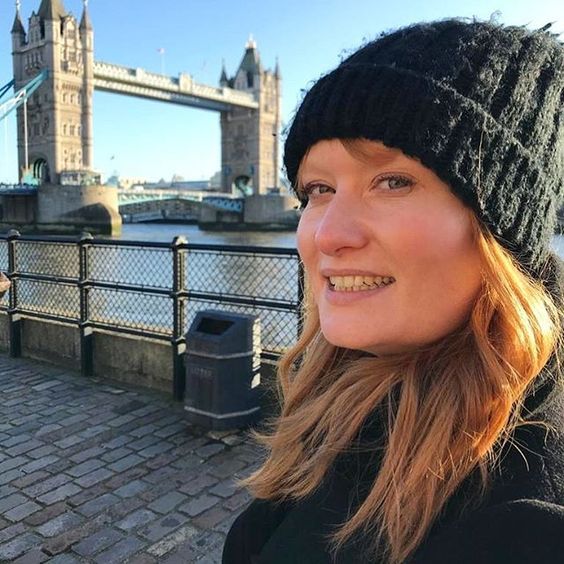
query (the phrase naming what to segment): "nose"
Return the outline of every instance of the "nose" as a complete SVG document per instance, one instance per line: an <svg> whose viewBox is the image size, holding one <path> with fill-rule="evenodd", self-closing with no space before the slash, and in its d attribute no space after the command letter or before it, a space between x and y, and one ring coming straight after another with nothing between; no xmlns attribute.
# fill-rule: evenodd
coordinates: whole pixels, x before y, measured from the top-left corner
<svg viewBox="0 0 564 564"><path fill-rule="evenodd" d="M323 214L319 219L315 233L315 244L321 253L332 256L338 255L349 249L359 249L364 247L368 241L367 227L364 215L363 203L352 198L340 197L337 193L326 207Z"/></svg>

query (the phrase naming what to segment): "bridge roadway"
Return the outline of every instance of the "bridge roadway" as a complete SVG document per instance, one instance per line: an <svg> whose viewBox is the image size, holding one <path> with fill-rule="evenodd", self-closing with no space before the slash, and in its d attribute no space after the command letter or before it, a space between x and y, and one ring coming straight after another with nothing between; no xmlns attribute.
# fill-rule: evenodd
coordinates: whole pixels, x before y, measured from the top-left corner
<svg viewBox="0 0 564 564"><path fill-rule="evenodd" d="M249 502L249 494L237 487L235 480L246 476L259 465L259 450L242 432L204 432L188 424L181 405L156 392L130 388L94 379L85 379L77 373L27 359L13 359L0 353L0 562L104 563L219 563L226 532L237 515Z"/></svg>
<svg viewBox="0 0 564 564"><path fill-rule="evenodd" d="M173 77L149 72L140 68L132 68L99 61L94 61L94 89L104 91L125 94L143 98L217 111L227 111L235 107L255 109L260 106L253 94L225 87L215 87L195 82L190 75L181 72L178 77Z"/></svg>

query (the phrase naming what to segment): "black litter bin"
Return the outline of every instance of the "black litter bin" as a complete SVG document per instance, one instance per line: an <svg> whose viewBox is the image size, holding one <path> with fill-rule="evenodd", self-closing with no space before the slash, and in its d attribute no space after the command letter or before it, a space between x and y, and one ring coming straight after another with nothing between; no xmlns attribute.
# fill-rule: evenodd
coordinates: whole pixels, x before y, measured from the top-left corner
<svg viewBox="0 0 564 564"><path fill-rule="evenodd" d="M198 312L186 336L186 351L185 355L186 374L185 407L189 421L209 429L220 430L243 427L257 420L260 413L259 400L260 368L260 321L257 316L234 314L221 311L208 310Z"/></svg>

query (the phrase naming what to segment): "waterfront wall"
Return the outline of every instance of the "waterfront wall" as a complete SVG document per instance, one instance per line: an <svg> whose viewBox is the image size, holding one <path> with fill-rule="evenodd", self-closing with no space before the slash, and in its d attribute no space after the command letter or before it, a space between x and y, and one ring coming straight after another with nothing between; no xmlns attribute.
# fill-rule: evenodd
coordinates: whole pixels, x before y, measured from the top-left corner
<svg viewBox="0 0 564 564"><path fill-rule="evenodd" d="M173 385L173 358L170 344L148 338L136 337L108 332L95 332L93 336L93 372L91 376L98 379L119 382L134 388L140 387L169 393ZM79 372L81 368L80 333L76 326L47 320L26 318L22 320L22 357L38 360ZM277 408L276 391L276 364L274 360L264 359L261 364L261 404L266 413L272 413ZM7 353L10 349L9 323L7 314L0 314L0 351Z"/></svg>

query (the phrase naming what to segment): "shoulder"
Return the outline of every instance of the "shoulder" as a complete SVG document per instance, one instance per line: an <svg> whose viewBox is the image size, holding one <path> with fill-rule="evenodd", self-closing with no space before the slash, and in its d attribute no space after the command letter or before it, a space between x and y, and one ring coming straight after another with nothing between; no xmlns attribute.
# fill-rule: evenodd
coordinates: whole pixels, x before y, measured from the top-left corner
<svg viewBox="0 0 564 564"><path fill-rule="evenodd" d="M288 509L287 504L255 499L234 521L228 533L223 551L223 564L241 564L253 561L253 557L258 555L283 519Z"/></svg>
<svg viewBox="0 0 564 564"><path fill-rule="evenodd" d="M496 505L477 511L445 528L441 528L426 541L417 552L413 560L414 564L458 562L459 564L479 562L483 564L506 562L514 564L524 564L532 562L539 564L554 564L562 562L564 551L564 506L544 501L522 499Z"/></svg>

